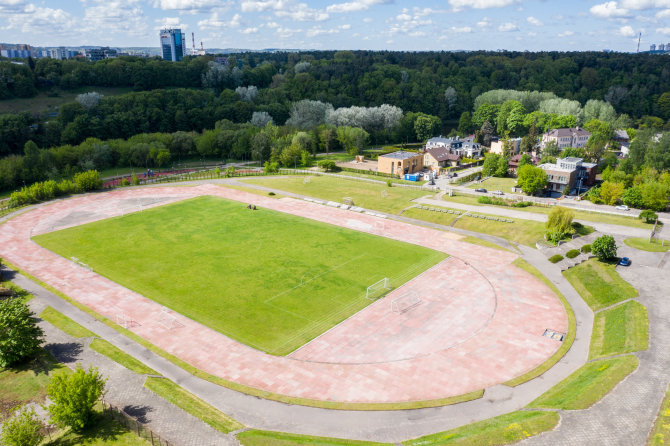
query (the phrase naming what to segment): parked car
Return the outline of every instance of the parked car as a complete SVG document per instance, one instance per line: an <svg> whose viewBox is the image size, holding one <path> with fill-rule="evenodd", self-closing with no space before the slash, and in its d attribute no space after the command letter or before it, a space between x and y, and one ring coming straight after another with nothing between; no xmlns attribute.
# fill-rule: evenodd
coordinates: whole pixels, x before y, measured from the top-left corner
<svg viewBox="0 0 670 446"><path fill-rule="evenodd" d="M487 191L487 189L483 188L476 188L475 191L476 192L486 193Z"/></svg>
<svg viewBox="0 0 670 446"><path fill-rule="evenodd" d="M504 195L504 192L503 192L499 190L494 190L496 191L492 191L491 193L497 195Z"/></svg>
<svg viewBox="0 0 670 446"><path fill-rule="evenodd" d="M616 209L621 210L628 211L631 209L626 205L618 205L620 206L616 206Z"/></svg>
<svg viewBox="0 0 670 446"><path fill-rule="evenodd" d="M619 265L624 266L630 266L631 262L629 258L628 257L624 257L619 261Z"/></svg>

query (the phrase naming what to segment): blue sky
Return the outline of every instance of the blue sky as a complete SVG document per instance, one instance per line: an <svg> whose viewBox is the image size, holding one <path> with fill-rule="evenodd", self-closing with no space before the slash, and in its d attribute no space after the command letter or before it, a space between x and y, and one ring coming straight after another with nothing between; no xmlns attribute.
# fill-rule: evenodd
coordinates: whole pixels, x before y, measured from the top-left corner
<svg viewBox="0 0 670 446"><path fill-rule="evenodd" d="M267 48L427 50L600 50L635 51L638 33L642 32L641 50L649 49L649 44L670 43L670 0L561 0L423 0L414 2L398 0L70 0L0 0L0 42L19 43L48 46L63 45L158 46L158 30L163 26L181 27L188 35L195 31L196 41L210 48Z"/></svg>

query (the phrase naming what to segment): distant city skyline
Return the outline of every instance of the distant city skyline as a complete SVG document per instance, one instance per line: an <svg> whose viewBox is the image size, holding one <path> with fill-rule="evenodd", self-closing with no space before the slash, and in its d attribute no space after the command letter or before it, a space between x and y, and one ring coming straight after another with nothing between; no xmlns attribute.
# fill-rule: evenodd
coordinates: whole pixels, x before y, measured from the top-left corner
<svg viewBox="0 0 670 446"><path fill-rule="evenodd" d="M637 45L638 32L642 32L641 51L648 51L651 44L670 43L670 0L563 1L535 0L453 0L408 2L399 0L231 0L225 1L211 0L0 0L0 42L25 43L35 46L75 46L91 45L123 47L159 47L159 29L166 27L182 28L190 49L191 32L195 32L196 46L202 41L205 48L288 49L451 50L495 50L499 49L539 51L548 50L577 51L610 49L616 51L635 52Z"/></svg>

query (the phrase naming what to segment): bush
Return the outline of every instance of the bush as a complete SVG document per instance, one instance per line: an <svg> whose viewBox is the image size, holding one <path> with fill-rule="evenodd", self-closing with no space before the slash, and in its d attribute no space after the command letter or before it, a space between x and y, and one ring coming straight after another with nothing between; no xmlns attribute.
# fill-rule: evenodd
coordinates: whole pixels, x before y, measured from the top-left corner
<svg viewBox="0 0 670 446"><path fill-rule="evenodd" d="M133 186L136 186L140 184L140 182L138 176L134 173L133 173L131 178L131 182Z"/></svg>
<svg viewBox="0 0 670 446"><path fill-rule="evenodd" d="M56 375L52 377L48 385L47 392L49 399L53 402L47 408L54 423L60 427L69 427L76 431L85 428L93 418L95 404L103 394L106 379L102 378L97 368L91 366L86 372L79 363L72 375Z"/></svg>
<svg viewBox="0 0 670 446"><path fill-rule="evenodd" d="M42 430L42 425L34 409L24 406L15 413L2 424L0 436L0 441L3 445L12 446L36 446L40 444L44 437Z"/></svg>
<svg viewBox="0 0 670 446"><path fill-rule="evenodd" d="M123 178L121 181L121 186L129 186L130 184L130 182L126 179L128 178Z"/></svg>
<svg viewBox="0 0 670 446"><path fill-rule="evenodd" d="M101 179L97 170L89 170L89 171L76 174L73 179L73 183L74 183L78 192L85 192L93 190L97 190L102 188L103 183Z"/></svg>
<svg viewBox="0 0 670 446"><path fill-rule="evenodd" d="M557 254L553 256L551 256L548 260L552 263L557 263L564 259L563 255Z"/></svg>
<svg viewBox="0 0 670 446"><path fill-rule="evenodd" d="M552 241L556 242L566 236L574 233L574 229L572 225L572 221L574 217L574 213L572 210L557 206L554 206L549 213L546 226L548 233L552 233L553 237L558 239Z"/></svg>
<svg viewBox="0 0 670 446"><path fill-rule="evenodd" d="M487 204L492 204L492 202L491 197L485 196L482 196L478 197L478 203Z"/></svg>
<svg viewBox="0 0 670 446"><path fill-rule="evenodd" d="M522 201L514 204L515 207L523 208L527 207L532 206L532 202L526 202Z"/></svg>
<svg viewBox="0 0 670 446"><path fill-rule="evenodd" d="M392 187L392 182L391 180L387 180L387 187Z"/></svg>
<svg viewBox="0 0 670 446"><path fill-rule="evenodd" d="M616 257L617 249L615 241L613 237L609 235L603 235L594 240L592 247L592 251L599 259L603 260L607 260Z"/></svg>
<svg viewBox="0 0 670 446"><path fill-rule="evenodd" d="M271 173L277 173L279 169L279 166L277 162L273 162L271 163L266 161L264 164L264 171L266 174Z"/></svg>
<svg viewBox="0 0 670 446"><path fill-rule="evenodd" d="M565 256L570 259L572 259L580 255L580 250L576 249L572 249L568 251Z"/></svg>
<svg viewBox="0 0 670 446"><path fill-rule="evenodd" d="M329 171L333 171L336 169L336 165L335 161L331 160L322 160L317 163L318 167L323 169L327 172Z"/></svg>
<svg viewBox="0 0 670 446"><path fill-rule="evenodd" d="M658 216L656 213L651 210L645 210L641 212L640 213L638 217L639 218L645 220L646 223L652 223L657 220Z"/></svg>
<svg viewBox="0 0 670 446"><path fill-rule="evenodd" d="M584 253L590 253L592 249L591 246L591 244L586 244L581 247L581 252Z"/></svg>
<svg viewBox="0 0 670 446"><path fill-rule="evenodd" d="M275 196L276 194L275 193L271 191L271 192L268 193L269 196Z"/></svg>
<svg viewBox="0 0 670 446"><path fill-rule="evenodd" d="M0 301L0 367L3 368L30 358L34 356L40 349L43 333L31 311L25 303L18 299L8 299Z"/></svg>

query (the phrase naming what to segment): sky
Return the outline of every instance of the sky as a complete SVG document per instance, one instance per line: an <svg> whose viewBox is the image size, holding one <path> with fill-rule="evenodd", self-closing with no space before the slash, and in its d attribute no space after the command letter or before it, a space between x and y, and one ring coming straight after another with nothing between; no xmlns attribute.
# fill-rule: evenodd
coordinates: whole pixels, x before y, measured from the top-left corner
<svg viewBox="0 0 670 446"><path fill-rule="evenodd" d="M158 30L164 26L179 28L187 34L189 45L194 31L197 47L202 40L205 48L278 49L354 49L423 51L430 50L604 50L635 52L639 32L643 33L640 50L648 50L650 44L670 43L670 0L417 0L97 0L0 0L0 42L30 44L36 46L65 46L100 45L122 47L159 46Z"/></svg>

